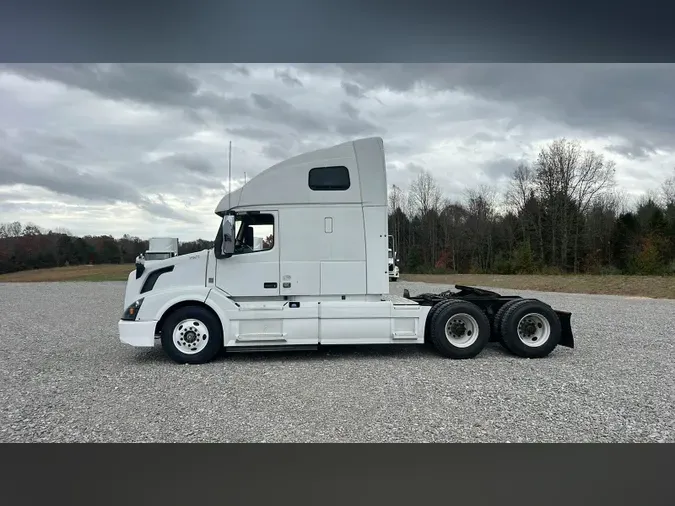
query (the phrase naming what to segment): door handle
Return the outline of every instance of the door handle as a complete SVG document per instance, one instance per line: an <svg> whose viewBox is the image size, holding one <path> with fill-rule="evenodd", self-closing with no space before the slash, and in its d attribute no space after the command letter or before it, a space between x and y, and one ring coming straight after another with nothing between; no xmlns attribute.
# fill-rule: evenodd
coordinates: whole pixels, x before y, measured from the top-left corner
<svg viewBox="0 0 675 506"><path fill-rule="evenodd" d="M277 288L278 284L275 282L265 282L264 284L264 288L267 289L273 289Z"/></svg>

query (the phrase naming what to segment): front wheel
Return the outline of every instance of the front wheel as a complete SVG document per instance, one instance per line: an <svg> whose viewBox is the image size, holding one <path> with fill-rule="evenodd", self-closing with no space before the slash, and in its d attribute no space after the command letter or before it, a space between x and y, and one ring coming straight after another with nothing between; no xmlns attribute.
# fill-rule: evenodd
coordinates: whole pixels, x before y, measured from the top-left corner
<svg viewBox="0 0 675 506"><path fill-rule="evenodd" d="M479 354L487 344L490 338L490 322L484 312L476 305L470 302L461 300L450 300L440 303L433 311L430 321L429 336L436 349L444 356L455 359L473 358Z"/></svg>
<svg viewBox="0 0 675 506"><path fill-rule="evenodd" d="M171 359L178 363L201 364L211 361L221 351L223 343L222 332L218 319L212 315L210 311L198 306L189 306L180 308L171 314L166 320L162 328L161 342L164 350Z"/></svg>
<svg viewBox="0 0 675 506"><path fill-rule="evenodd" d="M557 314L550 306L536 299L524 299L512 304L503 315L500 326L501 336L505 347L515 355L526 358L541 358L550 354L560 341L562 331L560 321Z"/></svg>

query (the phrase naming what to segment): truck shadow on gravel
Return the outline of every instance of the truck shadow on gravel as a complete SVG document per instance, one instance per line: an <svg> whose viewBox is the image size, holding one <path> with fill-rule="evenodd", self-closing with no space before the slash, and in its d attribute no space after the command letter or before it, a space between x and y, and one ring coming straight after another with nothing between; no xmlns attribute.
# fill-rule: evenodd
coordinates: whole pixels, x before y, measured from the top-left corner
<svg viewBox="0 0 675 506"><path fill-rule="evenodd" d="M446 361L449 360L441 355L430 345L402 344L397 346L385 345L341 345L321 347L317 350L298 351L292 350L236 352L222 352L211 364L266 362L301 362L355 360L394 359L417 359L422 358ZM171 360L164 352L159 345L152 349L134 353L133 360L140 364L173 364ZM513 357L497 343L490 343L475 360L479 360L487 358Z"/></svg>

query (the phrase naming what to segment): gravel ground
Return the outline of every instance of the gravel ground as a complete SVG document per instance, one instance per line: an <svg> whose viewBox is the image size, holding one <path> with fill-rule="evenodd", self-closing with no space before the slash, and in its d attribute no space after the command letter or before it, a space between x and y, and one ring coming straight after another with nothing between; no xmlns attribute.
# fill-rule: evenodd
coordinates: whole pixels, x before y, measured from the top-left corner
<svg viewBox="0 0 675 506"><path fill-rule="evenodd" d="M524 360L507 355L499 345L492 345L472 361L445 360L426 347L410 346L332 348L320 351L229 355L204 366L180 366L168 361L159 347L146 351L129 348L118 341L116 323L122 308L124 283L49 283L45 284L0 284L1 343L0 364L0 441L161 442L523 442L675 442L675 354L672 330L675 323L675 301L585 295L503 292L537 296L558 308L572 311L577 349L559 348L544 360ZM449 287L403 282L392 284L392 293L440 291Z"/></svg>

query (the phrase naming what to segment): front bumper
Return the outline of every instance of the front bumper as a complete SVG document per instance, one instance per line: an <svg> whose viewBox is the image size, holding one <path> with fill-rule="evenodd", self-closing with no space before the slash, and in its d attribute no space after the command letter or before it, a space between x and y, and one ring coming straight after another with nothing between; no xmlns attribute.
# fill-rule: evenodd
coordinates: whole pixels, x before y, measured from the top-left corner
<svg viewBox="0 0 675 506"><path fill-rule="evenodd" d="M157 321L135 321L119 320L118 325L120 341L135 347L154 347L155 343L155 330Z"/></svg>

